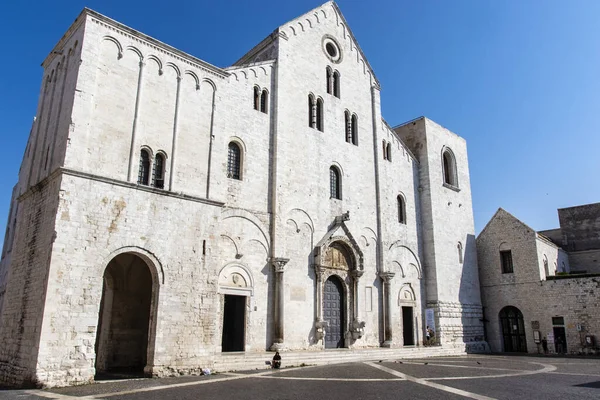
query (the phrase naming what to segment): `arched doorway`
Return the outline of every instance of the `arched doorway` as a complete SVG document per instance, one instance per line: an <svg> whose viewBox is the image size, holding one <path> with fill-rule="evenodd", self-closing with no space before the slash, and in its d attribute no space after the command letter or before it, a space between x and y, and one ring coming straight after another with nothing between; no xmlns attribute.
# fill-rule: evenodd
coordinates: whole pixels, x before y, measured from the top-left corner
<svg viewBox="0 0 600 400"><path fill-rule="evenodd" d="M149 331L153 286L153 278L148 266L143 259L133 253L125 253L117 256L110 261L104 273L103 286L95 348L96 352L96 380L107 374L118 375L143 375L147 362Z"/></svg>
<svg viewBox="0 0 600 400"><path fill-rule="evenodd" d="M325 336L325 348L339 348L344 347L344 336L345 316L344 310L345 306L344 291L342 283L337 276L330 276L326 281L324 285L323 307L324 319L328 325Z"/></svg>
<svg viewBox="0 0 600 400"><path fill-rule="evenodd" d="M507 306L502 309L499 314L500 322L502 329L504 348L504 352L527 352L526 340L523 315L517 307Z"/></svg>

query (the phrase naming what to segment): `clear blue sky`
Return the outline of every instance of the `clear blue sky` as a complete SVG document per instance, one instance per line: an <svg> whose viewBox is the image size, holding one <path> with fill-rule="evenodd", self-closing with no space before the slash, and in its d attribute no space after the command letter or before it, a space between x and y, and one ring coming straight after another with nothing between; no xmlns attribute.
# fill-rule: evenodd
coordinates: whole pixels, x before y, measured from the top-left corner
<svg viewBox="0 0 600 400"><path fill-rule="evenodd" d="M393 125L424 115L465 137L468 143L476 232L480 231L499 206L504 208L537 230L558 227L556 208L600 201L599 113L600 109L600 1L514 0L380 0L374 1L340 0L339 5L382 85L382 105L384 118ZM231 0L227 1L77 0L46 1L21 0L3 2L0 28L3 56L0 65L0 115L2 122L1 147L4 153L3 178L0 182L0 240L4 234L12 187L16 182L20 163L35 112L42 73L41 63L85 5L131 27L220 67L227 67L280 25L321 4L321 0Z"/></svg>

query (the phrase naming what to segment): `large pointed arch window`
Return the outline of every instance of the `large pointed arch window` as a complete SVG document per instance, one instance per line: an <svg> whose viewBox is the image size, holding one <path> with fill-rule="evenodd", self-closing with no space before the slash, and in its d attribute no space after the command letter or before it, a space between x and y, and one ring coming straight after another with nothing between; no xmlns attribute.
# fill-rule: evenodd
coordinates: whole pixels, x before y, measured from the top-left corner
<svg viewBox="0 0 600 400"><path fill-rule="evenodd" d="M341 200L342 196L341 189L342 189L340 172L338 168L334 166L331 166L329 171L330 173L330 198L337 199Z"/></svg>
<svg viewBox="0 0 600 400"><path fill-rule="evenodd" d="M140 155L140 160L138 176L138 184L145 185L149 185L150 171L150 155L148 149L142 149Z"/></svg>
<svg viewBox="0 0 600 400"><path fill-rule="evenodd" d="M239 145L234 142L230 142L228 146L227 174L227 177L232 179L241 180L241 149Z"/></svg>

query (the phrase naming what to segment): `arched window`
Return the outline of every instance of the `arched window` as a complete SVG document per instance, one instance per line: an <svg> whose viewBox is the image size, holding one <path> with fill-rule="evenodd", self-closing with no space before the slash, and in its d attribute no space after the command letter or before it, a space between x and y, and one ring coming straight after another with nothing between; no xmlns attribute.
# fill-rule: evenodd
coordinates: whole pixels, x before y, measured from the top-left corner
<svg viewBox="0 0 600 400"><path fill-rule="evenodd" d="M504 349L505 352L527 352L526 337L524 321L523 315L520 310L512 306L507 306L502 309L499 314L501 328L503 337Z"/></svg>
<svg viewBox="0 0 600 400"><path fill-rule="evenodd" d="M328 66L327 68L326 66L326 90L328 94L332 94L333 90L333 84L334 86L333 77L333 73L332 69Z"/></svg>
<svg viewBox="0 0 600 400"><path fill-rule="evenodd" d="M341 199L341 178L339 170L334 166L330 166L330 198L335 199Z"/></svg>
<svg viewBox="0 0 600 400"><path fill-rule="evenodd" d="M333 95L338 98L340 98L340 75L338 71L335 71L333 74Z"/></svg>
<svg viewBox="0 0 600 400"><path fill-rule="evenodd" d="M241 150L239 145L234 142L230 142L228 148L227 177L234 179L241 180Z"/></svg>
<svg viewBox="0 0 600 400"><path fill-rule="evenodd" d="M387 160L387 148L386 141L384 140L382 141L383 159L386 160Z"/></svg>
<svg viewBox="0 0 600 400"><path fill-rule="evenodd" d="M261 93L260 100L260 111L264 113L266 113L269 111L267 110L268 104L268 91L265 89L263 89Z"/></svg>
<svg viewBox="0 0 600 400"><path fill-rule="evenodd" d="M153 178L153 186L160 189L164 188L165 163L165 156L159 152L154 159Z"/></svg>
<svg viewBox="0 0 600 400"><path fill-rule="evenodd" d="M318 98L316 104L316 126L317 130L321 131L325 130L323 128L323 100L320 98Z"/></svg>
<svg viewBox="0 0 600 400"><path fill-rule="evenodd" d="M463 247L461 242L458 242L457 246L458 256L459 263L462 264L463 262Z"/></svg>
<svg viewBox="0 0 600 400"><path fill-rule="evenodd" d="M309 94L308 99L308 126L312 128L316 127L316 106L313 94Z"/></svg>
<svg viewBox="0 0 600 400"><path fill-rule="evenodd" d="M544 272L546 277L550 275L549 269L548 262L546 255L544 255L543 258L543 262Z"/></svg>
<svg viewBox="0 0 600 400"><path fill-rule="evenodd" d="M402 195L398 195L397 198L398 218L398 222L402 224L406 224L406 210L405 203L404 199Z"/></svg>
<svg viewBox="0 0 600 400"><path fill-rule="evenodd" d="M150 155L147 149L142 149L140 155L140 160L138 178L138 184L147 185L149 184L150 170Z"/></svg>
<svg viewBox="0 0 600 400"><path fill-rule="evenodd" d="M350 112L346 110L345 113L345 136L346 142L350 143L352 140L352 132L351 117Z"/></svg>
<svg viewBox="0 0 600 400"><path fill-rule="evenodd" d="M357 145L358 145L358 120L356 114L353 114L351 120L351 130L352 140L352 144Z"/></svg>
<svg viewBox="0 0 600 400"><path fill-rule="evenodd" d="M386 156L387 160L391 162L392 160L392 149L391 142L388 142L386 146Z"/></svg>
<svg viewBox="0 0 600 400"><path fill-rule="evenodd" d="M260 102L260 89L258 86L254 86L254 90L253 105L255 110L259 110Z"/></svg>
<svg viewBox="0 0 600 400"><path fill-rule="evenodd" d="M458 183L457 178L455 157L450 149L445 149L442 156L443 160L443 166L442 164L443 169L444 183L454 187L458 187Z"/></svg>

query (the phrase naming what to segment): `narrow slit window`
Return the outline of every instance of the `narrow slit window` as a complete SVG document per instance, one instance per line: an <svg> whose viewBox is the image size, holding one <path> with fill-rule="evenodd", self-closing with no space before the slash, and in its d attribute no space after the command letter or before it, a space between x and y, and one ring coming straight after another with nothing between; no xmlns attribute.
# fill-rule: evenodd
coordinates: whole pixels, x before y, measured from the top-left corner
<svg viewBox="0 0 600 400"><path fill-rule="evenodd" d="M324 129L323 124L324 126L323 115L323 100L320 98L317 99L316 110L316 129L322 132Z"/></svg>
<svg viewBox="0 0 600 400"><path fill-rule="evenodd" d="M311 93L308 97L308 126L312 128L315 128L316 123L315 119L316 109L314 98L314 97Z"/></svg>
<svg viewBox="0 0 600 400"><path fill-rule="evenodd" d="M398 222L401 224L406 224L406 210L404 198L400 195L397 196L398 217Z"/></svg>
<svg viewBox="0 0 600 400"><path fill-rule="evenodd" d="M338 71L335 71L333 74L333 95L338 98L340 98L340 75Z"/></svg>
<svg viewBox="0 0 600 400"><path fill-rule="evenodd" d="M386 154L387 160L391 162L392 160L392 147L391 142L388 142L386 148Z"/></svg>
<svg viewBox="0 0 600 400"><path fill-rule="evenodd" d="M387 149L386 142L384 139L382 142L382 149L383 159L386 160L387 160Z"/></svg>
<svg viewBox="0 0 600 400"><path fill-rule="evenodd" d="M150 154L146 149L142 149L140 155L140 161L138 177L138 184L149 185L150 169Z"/></svg>
<svg viewBox="0 0 600 400"><path fill-rule="evenodd" d="M266 114L267 112L268 114L268 91L265 89L263 89L261 94L260 101L260 111Z"/></svg>
<svg viewBox="0 0 600 400"><path fill-rule="evenodd" d="M358 145L358 119L356 115L357 114L353 114L351 120L351 128L352 144L357 145Z"/></svg>
<svg viewBox="0 0 600 400"><path fill-rule="evenodd" d="M164 189L165 163L165 155L158 153L154 161L153 180L153 186L160 189Z"/></svg>
<svg viewBox="0 0 600 400"><path fill-rule="evenodd" d="M462 264L463 262L463 247L461 242L458 242L457 246L458 258L459 263Z"/></svg>

